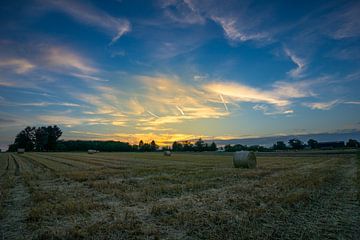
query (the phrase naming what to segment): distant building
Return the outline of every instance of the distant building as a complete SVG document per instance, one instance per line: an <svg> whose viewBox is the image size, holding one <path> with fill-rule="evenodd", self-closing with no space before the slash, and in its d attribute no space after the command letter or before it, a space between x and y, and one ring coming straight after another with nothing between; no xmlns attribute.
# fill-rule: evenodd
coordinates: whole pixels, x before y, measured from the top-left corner
<svg viewBox="0 0 360 240"><path fill-rule="evenodd" d="M318 143L318 147L321 149L329 149L344 148L345 146L345 142L343 141L336 141L332 142L320 142Z"/></svg>

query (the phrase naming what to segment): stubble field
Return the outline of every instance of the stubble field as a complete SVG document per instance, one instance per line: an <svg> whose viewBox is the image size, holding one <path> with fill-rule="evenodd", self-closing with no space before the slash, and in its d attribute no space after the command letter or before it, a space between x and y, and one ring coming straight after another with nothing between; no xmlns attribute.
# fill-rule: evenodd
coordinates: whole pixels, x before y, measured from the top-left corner
<svg viewBox="0 0 360 240"><path fill-rule="evenodd" d="M160 153L99 153L91 155L84 153L27 153L23 154L4 153L0 155L0 238L7 239L357 239L360 235L360 193L360 159L354 154L263 154L258 156L258 169L235 169L232 165L232 157L227 154L202 154L176 153L169 157L164 156Z"/></svg>

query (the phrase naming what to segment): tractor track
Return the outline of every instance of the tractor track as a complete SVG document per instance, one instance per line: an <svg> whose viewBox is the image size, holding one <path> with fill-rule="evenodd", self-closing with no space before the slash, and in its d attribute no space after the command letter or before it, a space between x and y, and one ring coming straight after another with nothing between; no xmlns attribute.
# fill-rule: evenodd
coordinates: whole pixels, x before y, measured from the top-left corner
<svg viewBox="0 0 360 240"><path fill-rule="evenodd" d="M21 167L15 156L9 154L8 162L13 161L15 165L15 169L14 173L15 177L13 188L9 189L9 193L7 198L3 204L4 210L4 214L0 220L0 237L3 239L26 239L26 236L28 236L28 231L26 225L26 219L28 215L29 207L30 195L29 191L24 182L24 180L21 174Z"/></svg>

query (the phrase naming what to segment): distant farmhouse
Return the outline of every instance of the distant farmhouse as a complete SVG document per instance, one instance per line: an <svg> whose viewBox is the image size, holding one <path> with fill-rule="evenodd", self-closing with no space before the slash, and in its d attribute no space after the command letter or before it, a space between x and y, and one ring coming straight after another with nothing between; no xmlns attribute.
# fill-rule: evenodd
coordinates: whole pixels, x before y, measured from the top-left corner
<svg viewBox="0 0 360 240"><path fill-rule="evenodd" d="M330 142L319 142L318 144L318 148L323 149L331 149L344 148L345 146L345 142L343 141L334 141Z"/></svg>

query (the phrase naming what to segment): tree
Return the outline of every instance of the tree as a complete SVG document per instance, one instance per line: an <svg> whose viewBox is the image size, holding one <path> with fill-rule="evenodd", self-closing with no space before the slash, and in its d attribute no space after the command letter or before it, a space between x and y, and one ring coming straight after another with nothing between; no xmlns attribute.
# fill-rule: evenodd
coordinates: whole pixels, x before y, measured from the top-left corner
<svg viewBox="0 0 360 240"><path fill-rule="evenodd" d="M153 139L152 142L150 144L150 150L152 151L156 151L159 147L160 146L156 145L155 141Z"/></svg>
<svg viewBox="0 0 360 240"><path fill-rule="evenodd" d="M27 151L32 151L34 150L35 140L35 128L33 127L28 126L18 134L17 135L14 142L17 148L23 148Z"/></svg>
<svg viewBox="0 0 360 240"><path fill-rule="evenodd" d="M38 127L35 131L35 147L36 151L40 151L47 150L48 140L48 132L46 127Z"/></svg>
<svg viewBox="0 0 360 240"><path fill-rule="evenodd" d="M62 131L61 130L58 126L54 125L55 126L48 126L46 130L47 130L48 141L47 144L46 149L52 151L56 149L56 146L58 138L62 135Z"/></svg>
<svg viewBox="0 0 360 240"><path fill-rule="evenodd" d="M307 142L308 146L312 149L314 149L318 148L318 141L317 141L313 139L309 139Z"/></svg>
<svg viewBox="0 0 360 240"><path fill-rule="evenodd" d="M357 140L353 139L349 139L347 143L346 142L346 147L351 148L360 148L360 144Z"/></svg>
<svg viewBox="0 0 360 240"><path fill-rule="evenodd" d="M182 145L181 143L182 151L194 151L194 147L192 143L189 141L184 141Z"/></svg>
<svg viewBox="0 0 360 240"><path fill-rule="evenodd" d="M175 141L172 145L172 150L175 151L182 151L183 149L183 148L182 144Z"/></svg>
<svg viewBox="0 0 360 240"><path fill-rule="evenodd" d="M199 140L195 142L195 145L196 151L203 151L204 145L205 145L203 140L200 138L199 139Z"/></svg>
<svg viewBox="0 0 360 240"><path fill-rule="evenodd" d="M144 151L144 144L143 140L140 140L139 145L138 149L139 147L139 151Z"/></svg>
<svg viewBox="0 0 360 240"><path fill-rule="evenodd" d="M286 144L282 141L278 141L273 145L273 149L276 150L286 150L287 148Z"/></svg>
<svg viewBox="0 0 360 240"><path fill-rule="evenodd" d="M210 151L216 151L217 150L217 146L215 142L212 142L210 146Z"/></svg>
<svg viewBox="0 0 360 240"><path fill-rule="evenodd" d="M299 150L304 148L304 144L298 139L294 138L295 139L290 139L289 141L289 145L293 148L291 149Z"/></svg>

